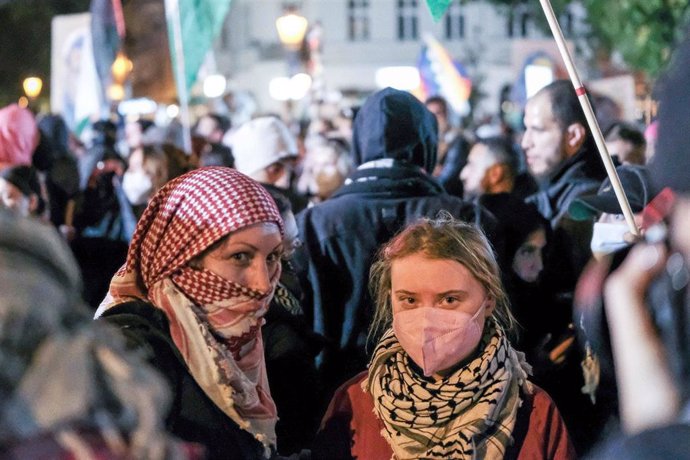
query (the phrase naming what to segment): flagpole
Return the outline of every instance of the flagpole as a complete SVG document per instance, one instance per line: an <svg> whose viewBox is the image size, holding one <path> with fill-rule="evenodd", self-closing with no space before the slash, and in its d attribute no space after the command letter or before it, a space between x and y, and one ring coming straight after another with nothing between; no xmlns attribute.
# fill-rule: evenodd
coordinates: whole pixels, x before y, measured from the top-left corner
<svg viewBox="0 0 690 460"><path fill-rule="evenodd" d="M639 236L639 231L634 221L632 210L625 194L612 159L608 151L600 128L591 105L587 96L587 92L580 79L572 58L566 44L563 34L549 0L540 0L540 2L561 55L587 120L590 129L593 135L602 160L627 224L632 234Z"/></svg>
<svg viewBox="0 0 690 460"><path fill-rule="evenodd" d="M183 139L184 149L188 156L192 154L191 132L189 102L185 71L185 63L183 46L181 21L179 9L179 0L165 0L165 8L167 20L167 24L172 26L172 34L174 50L175 75L178 97L180 104L180 116L183 129Z"/></svg>

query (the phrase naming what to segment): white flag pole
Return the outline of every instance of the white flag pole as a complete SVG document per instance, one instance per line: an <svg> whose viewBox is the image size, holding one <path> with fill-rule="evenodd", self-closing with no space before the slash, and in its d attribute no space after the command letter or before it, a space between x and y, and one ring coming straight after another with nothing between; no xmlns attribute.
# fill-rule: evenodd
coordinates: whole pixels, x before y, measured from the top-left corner
<svg viewBox="0 0 690 460"><path fill-rule="evenodd" d="M180 104L180 118L183 129L183 138L184 150L188 155L192 155L191 131L189 101L189 97L187 89L185 70L185 62L183 46L181 21L179 7L179 0L165 0L165 8L168 27L172 27L172 34L174 50L174 58L175 67L174 71L178 97Z"/></svg>
<svg viewBox="0 0 690 460"><path fill-rule="evenodd" d="M606 146L602 133L587 95L586 90L579 77L556 17L549 0L539 0L543 9L563 60L567 69L568 73L586 117L590 129L593 135L602 160L629 229L633 235L639 235L639 230L635 224L633 214L612 160Z"/></svg>

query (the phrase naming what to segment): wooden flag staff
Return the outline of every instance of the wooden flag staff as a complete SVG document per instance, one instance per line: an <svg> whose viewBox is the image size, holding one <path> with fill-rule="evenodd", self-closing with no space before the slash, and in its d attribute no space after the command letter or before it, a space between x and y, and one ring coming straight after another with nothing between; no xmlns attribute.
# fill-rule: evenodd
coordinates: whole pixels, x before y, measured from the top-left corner
<svg viewBox="0 0 690 460"><path fill-rule="evenodd" d="M549 0L539 0L543 9L572 83L578 96L579 101L585 114L589 127L593 135L602 160L627 224L633 235L639 236L639 230L635 224L633 214L611 157L606 147L602 133L587 95L586 90L579 77L556 17Z"/></svg>

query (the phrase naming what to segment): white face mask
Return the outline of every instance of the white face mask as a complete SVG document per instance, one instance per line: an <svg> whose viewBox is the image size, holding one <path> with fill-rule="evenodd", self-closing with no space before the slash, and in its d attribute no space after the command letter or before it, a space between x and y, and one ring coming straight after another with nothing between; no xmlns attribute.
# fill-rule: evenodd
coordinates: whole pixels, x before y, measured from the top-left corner
<svg viewBox="0 0 690 460"><path fill-rule="evenodd" d="M146 204L153 190L153 185L151 180L147 174L143 171L132 172L128 171L123 175L122 186L123 190L130 204L136 206Z"/></svg>
<svg viewBox="0 0 690 460"><path fill-rule="evenodd" d="M629 231L626 224L595 222L593 229L593 234L590 247L595 257L612 253L624 248L630 245L624 239L624 235Z"/></svg>

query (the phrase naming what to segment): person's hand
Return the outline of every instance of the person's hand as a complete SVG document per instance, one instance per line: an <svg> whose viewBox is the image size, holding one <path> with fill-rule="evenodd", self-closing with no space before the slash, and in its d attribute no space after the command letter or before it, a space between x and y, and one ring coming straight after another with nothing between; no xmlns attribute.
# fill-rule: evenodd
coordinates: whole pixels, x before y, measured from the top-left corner
<svg viewBox="0 0 690 460"><path fill-rule="evenodd" d="M605 294L607 298L610 296L614 299L634 297L642 299L649 286L650 282L660 273L664 266L667 256L667 250L663 244L656 244L652 245L644 244L639 244L631 249L621 266L610 275L607 280L605 286ZM613 305L621 303L614 301Z"/></svg>
<svg viewBox="0 0 690 460"><path fill-rule="evenodd" d="M642 244L633 248L619 268L610 275L604 286L604 297L618 384L621 418L624 429L630 434L671 423L677 417L680 398L665 357L666 351L657 335L645 301L645 294L651 282L661 271L665 265L668 250L661 244L650 245Z"/></svg>

